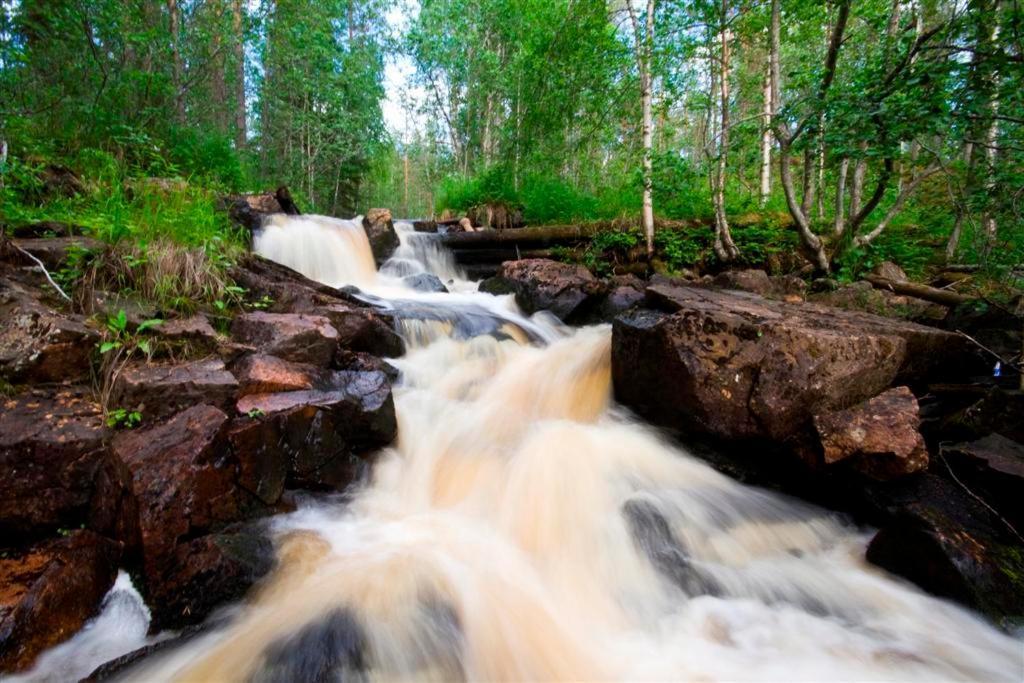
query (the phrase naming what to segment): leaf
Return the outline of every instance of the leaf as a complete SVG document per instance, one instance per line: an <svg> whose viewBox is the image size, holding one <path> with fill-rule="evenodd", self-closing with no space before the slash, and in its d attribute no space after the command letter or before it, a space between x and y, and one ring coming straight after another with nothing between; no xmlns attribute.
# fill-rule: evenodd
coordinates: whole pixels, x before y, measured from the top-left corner
<svg viewBox="0 0 1024 683"><path fill-rule="evenodd" d="M109 341L103 342L100 346L100 353L105 354L112 350L119 348L122 346L121 342L115 341Z"/></svg>
<svg viewBox="0 0 1024 683"><path fill-rule="evenodd" d="M140 350L147 355L151 355L151 349L150 344L148 340L140 340L137 345Z"/></svg>
<svg viewBox="0 0 1024 683"><path fill-rule="evenodd" d="M139 324L137 331L142 332L146 330L163 324L164 321L161 319L155 318L153 319L148 319Z"/></svg>

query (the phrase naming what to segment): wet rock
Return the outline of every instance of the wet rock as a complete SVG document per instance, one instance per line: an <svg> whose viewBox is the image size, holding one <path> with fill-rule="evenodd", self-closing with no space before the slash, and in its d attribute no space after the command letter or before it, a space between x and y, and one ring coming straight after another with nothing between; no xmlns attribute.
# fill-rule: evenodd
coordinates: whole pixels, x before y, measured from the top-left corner
<svg viewBox="0 0 1024 683"><path fill-rule="evenodd" d="M289 362L276 357L257 353L245 357L234 366L233 371L238 380L240 397L249 395L312 389L316 375L316 366Z"/></svg>
<svg viewBox="0 0 1024 683"><path fill-rule="evenodd" d="M74 634L94 614L102 599L115 580L121 549L120 544L89 531L79 530L64 538L45 542L18 553L0 556L0 672L13 672L28 668L40 652L61 642Z"/></svg>
<svg viewBox="0 0 1024 683"><path fill-rule="evenodd" d="M609 322L618 315L643 302L644 298L645 283L637 277L632 275L614 276L607 281L608 291L601 304L597 316L601 321Z"/></svg>
<svg viewBox="0 0 1024 683"><path fill-rule="evenodd" d="M227 211L231 219L252 231L258 230L268 215L279 213L291 215L297 215L301 213L293 200L287 187L283 186L272 192L265 192L256 194L234 195L223 198L220 205L222 209Z"/></svg>
<svg viewBox="0 0 1024 683"><path fill-rule="evenodd" d="M405 344L394 328L393 322L388 316L372 309L355 307L349 304L336 303L324 307L319 310L331 323L338 333L338 344L340 349L362 352L384 357L399 357L405 353Z"/></svg>
<svg viewBox="0 0 1024 683"><path fill-rule="evenodd" d="M189 407L203 403L225 408L230 406L238 389L238 383L233 375L226 370L224 362L217 358L181 363L133 363L125 367L118 376L111 396L116 405L140 411L145 419L167 416Z"/></svg>
<svg viewBox="0 0 1024 683"><path fill-rule="evenodd" d="M883 491L893 515L870 542L866 558L874 564L906 578L933 594L954 599L997 619L1006 617L1019 619L1024 613L1024 558L1020 551L1020 540L980 502L953 482L929 473L907 480L907 486Z"/></svg>
<svg viewBox="0 0 1024 683"><path fill-rule="evenodd" d="M103 243L95 239L79 236L68 236L66 237L49 237L13 240L13 244L41 261L47 269L54 273L66 261L71 250L90 251L100 251L103 247Z"/></svg>
<svg viewBox="0 0 1024 683"><path fill-rule="evenodd" d="M230 332L236 341L256 347L262 352L288 360L322 366L328 365L333 358L338 342L338 333L325 316L302 314L280 314L261 312L253 312L236 316Z"/></svg>
<svg viewBox="0 0 1024 683"><path fill-rule="evenodd" d="M926 469L928 465L928 452L923 438L918 430L920 423L917 400L907 387L897 387L848 409L829 412L814 416L814 425L822 446L825 465L831 465L843 461L867 476L884 481Z"/></svg>
<svg viewBox="0 0 1024 683"><path fill-rule="evenodd" d="M806 304L771 301L751 294L656 283L647 288L647 305L662 309L640 308L616 318L613 328L612 369L616 395L622 402L661 426L704 433L728 439L766 438L780 443L808 429L812 414L839 409L867 399L888 388L898 376L917 375L946 361L961 346L954 335L916 325Z"/></svg>
<svg viewBox="0 0 1024 683"><path fill-rule="evenodd" d="M244 396L237 403L237 413L250 417L247 423L237 419L230 432L232 446L241 464L240 484L266 501L273 500L282 488L281 477L282 471L289 485L302 488L341 489L351 483L365 468L365 455L390 443L398 431L390 385L383 372L326 371L315 380L314 389Z"/></svg>
<svg viewBox="0 0 1024 683"><path fill-rule="evenodd" d="M374 258L379 266L388 259L398 247L400 243L393 224L390 209L373 208L363 217L362 224L368 238Z"/></svg>
<svg viewBox="0 0 1024 683"><path fill-rule="evenodd" d="M623 506L622 511L632 534L634 542L663 576L691 597L702 595L721 595L721 587L712 577L696 569L692 564L685 548L672 531L668 521L652 502L640 500L630 500Z"/></svg>
<svg viewBox="0 0 1024 683"><path fill-rule="evenodd" d="M335 365L339 370L358 371L375 371L383 373L393 385L398 380L401 372L394 365L375 355L363 352L350 351L346 349L339 349L335 359Z"/></svg>
<svg viewBox="0 0 1024 683"><path fill-rule="evenodd" d="M338 302L340 298L336 289L314 281L287 267L254 254L246 254L227 272L235 282L248 290L248 295L254 299L266 297L271 301L268 312L285 313L314 313L322 304Z"/></svg>
<svg viewBox="0 0 1024 683"><path fill-rule="evenodd" d="M496 276L482 283L480 287L481 291L497 294L513 293L519 306L528 314L541 310L548 310L562 320L569 323L585 320L601 305L607 292L607 286L591 274L585 267L543 259L523 259L525 260L503 262Z"/></svg>
<svg viewBox="0 0 1024 683"><path fill-rule="evenodd" d="M151 593L151 606L155 624L162 628L176 628L201 621L219 605L240 599L250 587L271 570L274 563L273 545L260 524L233 527L221 532L200 537L177 546L172 559L158 584L159 589Z"/></svg>
<svg viewBox="0 0 1024 683"><path fill-rule="evenodd" d="M1024 444L994 433L973 442L941 446L941 456L957 477L1018 529L1024 528L1024 506L1020 505L1024 497Z"/></svg>
<svg viewBox="0 0 1024 683"><path fill-rule="evenodd" d="M430 273L421 273L407 276L402 279L403 284L416 291L432 293L448 293L448 289L437 276Z"/></svg>
<svg viewBox="0 0 1024 683"><path fill-rule="evenodd" d="M85 317L60 313L43 302L41 291L11 279L0 277L0 376L12 382L75 382L90 377L92 356L100 337L96 331L87 326Z"/></svg>
<svg viewBox="0 0 1024 683"><path fill-rule="evenodd" d="M412 222L413 229L417 232L434 233L438 233L438 222L431 220L417 220Z"/></svg>
<svg viewBox="0 0 1024 683"><path fill-rule="evenodd" d="M109 434L99 405L92 401L86 389L69 388L55 393L27 392L0 402L0 468L4 473L0 480L0 544L6 545L52 533L61 528L77 528L83 525L113 536L123 527L124 503L123 488L128 476L106 449L105 441Z"/></svg>
<svg viewBox="0 0 1024 683"><path fill-rule="evenodd" d="M272 683L278 681L333 681L363 680L368 666L366 658L367 644L362 630L355 618L347 611L337 610L320 617L294 634L273 643L263 652L260 668L251 678L254 683Z"/></svg>
<svg viewBox="0 0 1024 683"><path fill-rule="evenodd" d="M112 449L131 474L131 492L137 504L137 541L141 550L143 575L147 596L166 596L165 586L178 568L178 546L201 534L244 517L243 502L235 485L236 467L230 455L223 429L229 418L224 412L212 406L199 404L154 427L121 433L113 440Z"/></svg>

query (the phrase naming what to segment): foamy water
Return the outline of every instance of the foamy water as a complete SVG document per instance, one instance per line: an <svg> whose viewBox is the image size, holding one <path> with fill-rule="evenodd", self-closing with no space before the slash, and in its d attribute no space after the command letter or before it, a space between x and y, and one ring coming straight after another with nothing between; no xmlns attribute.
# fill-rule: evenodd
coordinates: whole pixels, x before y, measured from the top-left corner
<svg viewBox="0 0 1024 683"><path fill-rule="evenodd" d="M395 394L400 433L395 444L381 453L370 480L347 505L330 499L315 501L273 523L280 565L225 626L126 673L127 680L225 681L294 679L593 681L597 680L774 681L1021 680L1024 674L1023 644L953 603L933 598L865 563L863 557L868 535L818 508L732 481L637 422L611 400L609 327L567 329L546 315L524 318L510 298L477 293L446 260L431 262L431 250L399 251L400 258L447 270L454 294L417 294L399 283L405 266L385 266L377 276L359 223L306 217L279 220L257 243L258 251L330 284L352 283L395 304L409 347Z"/></svg>

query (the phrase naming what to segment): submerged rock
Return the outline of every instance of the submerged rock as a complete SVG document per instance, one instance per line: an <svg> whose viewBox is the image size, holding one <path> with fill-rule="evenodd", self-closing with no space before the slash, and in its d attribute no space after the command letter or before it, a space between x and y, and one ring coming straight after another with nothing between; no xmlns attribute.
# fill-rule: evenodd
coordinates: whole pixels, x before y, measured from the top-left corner
<svg viewBox="0 0 1024 683"><path fill-rule="evenodd" d="M408 287L417 291L431 293L448 293L448 289L437 276L430 273L419 273L403 277L402 282Z"/></svg>
<svg viewBox="0 0 1024 683"><path fill-rule="evenodd" d="M0 556L0 672L13 672L28 668L40 652L59 643L73 635L94 614L116 577L121 550L120 544L86 530L74 531L65 538L47 541L20 552Z"/></svg>
<svg viewBox="0 0 1024 683"><path fill-rule="evenodd" d="M897 387L848 409L819 414L814 417L814 425L822 446L825 465L831 465L844 461L857 470L875 479L888 480L926 469L929 461L927 448L919 430L920 420L917 400L907 387Z"/></svg>
<svg viewBox="0 0 1024 683"><path fill-rule="evenodd" d="M375 261L380 265L390 257L401 243L393 225L390 209L374 208L369 210L362 220L362 226L367 235Z"/></svg>

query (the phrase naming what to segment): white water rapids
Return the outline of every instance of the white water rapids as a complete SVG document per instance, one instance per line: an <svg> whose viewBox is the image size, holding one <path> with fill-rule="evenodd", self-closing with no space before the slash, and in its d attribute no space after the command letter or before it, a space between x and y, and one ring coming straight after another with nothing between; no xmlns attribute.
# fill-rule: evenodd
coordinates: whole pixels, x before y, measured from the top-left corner
<svg viewBox="0 0 1024 683"><path fill-rule="evenodd" d="M594 681L599 680L761 681L1018 681L1024 678L1022 643L957 605L931 597L865 563L866 535L826 511L734 482L636 422L610 397L610 331L607 325L573 330L544 315L524 318L510 298L479 294L431 239L398 222L402 246L378 274L359 222L305 216L276 220L256 240L257 251L331 285L353 284L411 315L400 316L410 351L395 363L403 373L395 392L400 437L381 454L369 481L348 500L319 499L273 522L279 564L268 580L216 628L125 673L125 679L143 681L438 680ZM86 660L76 642L105 628L129 650L140 642L146 627L116 631L108 609L64 647ZM423 294L407 290L400 277L425 270L437 273L453 293ZM28 678L56 680L87 672L98 660L59 670L50 656Z"/></svg>

